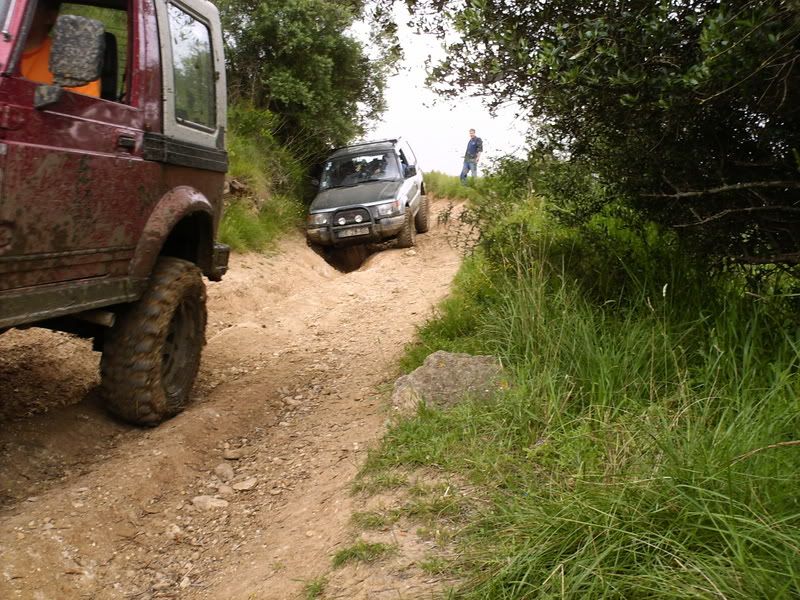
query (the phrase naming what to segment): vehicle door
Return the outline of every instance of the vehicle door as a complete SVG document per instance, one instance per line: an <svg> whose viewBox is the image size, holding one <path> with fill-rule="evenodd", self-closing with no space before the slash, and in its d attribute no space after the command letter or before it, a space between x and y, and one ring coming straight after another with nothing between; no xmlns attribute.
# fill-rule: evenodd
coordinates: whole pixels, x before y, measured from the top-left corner
<svg viewBox="0 0 800 600"><path fill-rule="evenodd" d="M411 206L415 212L420 204L420 179L417 175L417 160L413 152L407 142L403 141L398 146L398 154L404 179L403 185L401 189L401 194L405 194L407 205Z"/></svg>
<svg viewBox="0 0 800 600"><path fill-rule="evenodd" d="M106 52L100 98L66 90L59 101L40 109L33 108L34 91L40 83L23 78L20 73L20 53L0 81L0 150L4 155L0 216L8 243L0 251L0 290L79 280L115 279L121 284L119 301L130 299L123 286L135 245L158 195L159 166L142 159L144 123L143 110L130 92L133 76L127 67L137 43L136 12L143 7L132 0L103 0L103 6L63 3L59 14L77 14L102 21L106 31ZM109 289L97 293L108 298Z"/></svg>

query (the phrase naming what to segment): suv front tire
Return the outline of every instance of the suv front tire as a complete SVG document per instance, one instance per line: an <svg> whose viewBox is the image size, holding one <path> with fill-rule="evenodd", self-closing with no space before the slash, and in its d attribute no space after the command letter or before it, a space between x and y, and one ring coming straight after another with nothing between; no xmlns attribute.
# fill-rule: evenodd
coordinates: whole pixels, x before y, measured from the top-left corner
<svg viewBox="0 0 800 600"><path fill-rule="evenodd" d="M415 245L416 237L416 230L415 219L411 207L407 207L405 215L405 219L403 228L397 237L397 244L399 248L410 248Z"/></svg>

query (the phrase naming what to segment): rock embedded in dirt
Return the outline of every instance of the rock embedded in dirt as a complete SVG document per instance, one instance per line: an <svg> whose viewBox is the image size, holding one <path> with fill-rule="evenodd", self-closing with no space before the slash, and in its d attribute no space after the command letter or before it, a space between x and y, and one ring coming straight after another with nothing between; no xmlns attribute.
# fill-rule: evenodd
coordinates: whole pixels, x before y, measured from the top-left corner
<svg viewBox="0 0 800 600"><path fill-rule="evenodd" d="M249 454L249 449L245 447L240 448L230 449L225 449L223 452L223 458L226 460L239 460L243 458Z"/></svg>
<svg viewBox="0 0 800 600"><path fill-rule="evenodd" d="M227 507L229 503L223 499L217 498L210 496L205 495L201 496L197 496L192 499L192 504L196 507L202 510L208 510Z"/></svg>
<svg viewBox="0 0 800 600"><path fill-rule="evenodd" d="M391 400L392 406L402 414L410 414L414 412L418 404L423 401L429 405L438 408L449 408L467 398L490 397L506 385L503 368L498 359L491 356L437 351L427 357L423 364L410 374L402 376L396 380Z"/></svg>
<svg viewBox="0 0 800 600"><path fill-rule="evenodd" d="M257 479L254 477L252 477L233 484L232 487L234 490L241 491L245 491L253 489L257 483Z"/></svg>
<svg viewBox="0 0 800 600"><path fill-rule="evenodd" d="M228 496L234 494L234 490L231 486L225 485L220 485L217 489L218 494L222 495L223 496Z"/></svg>
<svg viewBox="0 0 800 600"><path fill-rule="evenodd" d="M235 475L233 467L228 463L221 463L215 467L214 472L222 481L228 481L232 479Z"/></svg>

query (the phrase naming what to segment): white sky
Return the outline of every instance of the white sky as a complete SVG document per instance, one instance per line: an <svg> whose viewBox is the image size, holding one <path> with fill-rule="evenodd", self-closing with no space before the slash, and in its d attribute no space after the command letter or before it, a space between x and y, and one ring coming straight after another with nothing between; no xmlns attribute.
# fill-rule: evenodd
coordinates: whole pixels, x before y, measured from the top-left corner
<svg viewBox="0 0 800 600"><path fill-rule="evenodd" d="M409 17L405 7L398 3L394 12L399 26L399 37L405 53L404 69L387 82L386 96L388 107L382 118L367 135L367 139L403 137L409 141L424 171L436 170L453 175L459 174L463 164L463 158L469 136L467 131L473 127L485 146L480 164L486 165L486 161L507 154L524 154L524 141L527 125L523 120L515 118L513 108L501 110L494 119L478 98L465 97L454 101L441 98L425 87L425 60L430 55L441 57L444 52L435 37L415 34L405 25Z"/></svg>

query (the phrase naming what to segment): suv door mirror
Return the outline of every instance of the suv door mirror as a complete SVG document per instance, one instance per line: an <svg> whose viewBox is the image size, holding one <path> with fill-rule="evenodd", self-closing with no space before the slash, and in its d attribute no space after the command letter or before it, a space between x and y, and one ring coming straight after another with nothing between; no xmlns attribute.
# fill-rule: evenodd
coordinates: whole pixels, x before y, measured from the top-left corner
<svg viewBox="0 0 800 600"><path fill-rule="evenodd" d="M405 168L405 177L407 178L415 176L417 173L417 169L415 165L407 165Z"/></svg>
<svg viewBox="0 0 800 600"><path fill-rule="evenodd" d="M36 89L33 103L37 109L57 102L61 97L64 87L80 87L100 78L105 45L104 30L103 24L96 20L74 15L63 15L58 17L52 33L53 42L49 59L49 66L54 78L54 85L39 85Z"/></svg>

